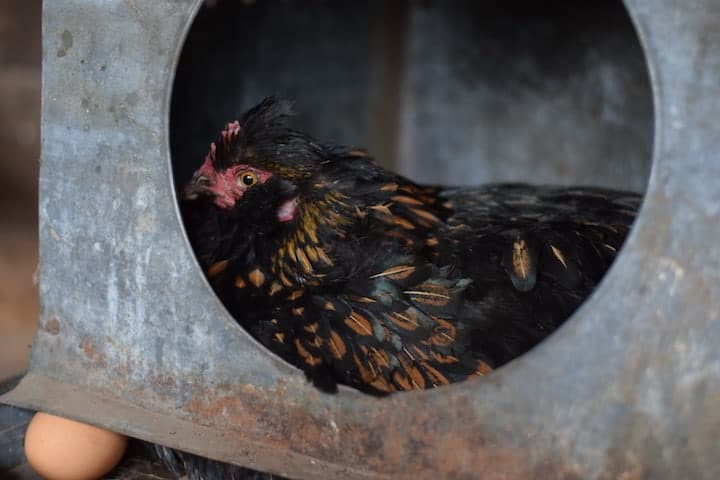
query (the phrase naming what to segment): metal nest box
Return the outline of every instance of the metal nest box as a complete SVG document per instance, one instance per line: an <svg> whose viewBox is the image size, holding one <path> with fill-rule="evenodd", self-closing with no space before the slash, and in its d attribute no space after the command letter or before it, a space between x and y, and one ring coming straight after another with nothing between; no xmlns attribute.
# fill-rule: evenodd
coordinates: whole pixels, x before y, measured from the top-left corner
<svg viewBox="0 0 720 480"><path fill-rule="evenodd" d="M205 146L217 125L238 111L243 95L228 99L220 70L192 72L192 60L179 61L184 40L202 3L198 0L123 1L55 0L44 5L42 160L40 184L41 316L28 374L1 401L83 420L158 443L258 469L307 478L470 478L481 472L489 478L720 478L720 353L720 245L720 103L720 8L715 0L626 0L626 6L638 33L649 69L654 111L654 150L644 206L625 248L597 292L562 329L531 352L484 379L434 390L375 399L344 388L336 396L319 393L298 372L261 347L230 318L202 275L185 236L174 193L173 171L182 177L197 145L182 140L191 136ZM443 102L432 103L435 93L412 81L427 74L438 85L467 77L464 70L446 77L443 69L413 70L419 63L405 65L402 80L392 75L393 52L385 50L375 70L374 93L390 100L400 84L404 105L368 105L363 122L374 126L364 130L346 114L351 129L333 133L389 151L405 152L397 168L422 177L425 165L402 162L428 150L406 140L424 128L423 142L445 138L452 152L478 157L476 149L455 143L450 131L436 132L422 118L429 111L442 111ZM178 97L207 77L206 102L229 106L213 126ZM431 15L418 10L405 25L409 51L430 59L434 52L411 31L424 28ZM327 90L324 114L364 104L358 95ZM626 178L629 189L645 182L628 176L627 164L599 171L592 162L581 169L609 180ZM397 144L386 146L385 107L402 112ZM633 127L620 122L616 148L642 158L642 148L621 143L633 136ZM517 141L542 153L540 138L519 124ZM596 149L591 137L579 135L569 154ZM259 74L244 84L245 95L252 97L263 77ZM564 166L553 162L534 176L550 178ZM450 181L468 172L451 165L441 180ZM340 121L307 121L320 130ZM501 154L513 158L511 145L499 142ZM471 82L465 88L479 95L485 90ZM266 52L282 50L265 37ZM481 171L478 176L503 177L503 172ZM450 104L462 105L462 99L439 95ZM553 117L522 117L540 124ZM316 51L321 58L331 58L332 51ZM374 39L394 30L383 26ZM519 123L512 115L504 119L506 125ZM292 60L276 54L280 66ZM215 87L226 96L209 97ZM228 61L227 73L241 67Z"/></svg>

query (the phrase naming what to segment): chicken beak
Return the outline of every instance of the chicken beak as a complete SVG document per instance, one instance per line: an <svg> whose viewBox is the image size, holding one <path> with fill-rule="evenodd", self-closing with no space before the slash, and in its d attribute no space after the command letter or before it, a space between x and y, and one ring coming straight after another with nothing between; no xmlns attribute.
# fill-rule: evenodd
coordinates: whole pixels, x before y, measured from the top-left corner
<svg viewBox="0 0 720 480"><path fill-rule="evenodd" d="M186 184L182 189L181 194L181 198L184 200L194 200L201 196L213 196L216 194L211 190L212 185L207 177L205 177L196 173L193 177L191 181Z"/></svg>

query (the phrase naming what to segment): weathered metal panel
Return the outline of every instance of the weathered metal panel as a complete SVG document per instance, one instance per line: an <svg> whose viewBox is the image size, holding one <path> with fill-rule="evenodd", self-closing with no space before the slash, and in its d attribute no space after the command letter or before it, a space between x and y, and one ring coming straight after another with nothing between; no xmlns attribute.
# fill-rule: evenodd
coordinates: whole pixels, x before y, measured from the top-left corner
<svg viewBox="0 0 720 480"><path fill-rule="evenodd" d="M714 240L720 238L720 105L714 100L720 97L720 4L714 0L626 0L642 40L651 70L655 109L655 152L646 201L626 248L597 292L558 333L528 354L486 378L436 390L375 399L343 388L337 395L324 395L307 384L300 373L269 354L232 321L206 284L188 246L177 215L170 170L167 117L173 71L183 35L199 2L188 0L146 2L57 0L44 5L43 150L40 188L41 326L33 348L30 372L2 401L57 413L200 454L300 478L720 478L720 390L720 248Z"/></svg>

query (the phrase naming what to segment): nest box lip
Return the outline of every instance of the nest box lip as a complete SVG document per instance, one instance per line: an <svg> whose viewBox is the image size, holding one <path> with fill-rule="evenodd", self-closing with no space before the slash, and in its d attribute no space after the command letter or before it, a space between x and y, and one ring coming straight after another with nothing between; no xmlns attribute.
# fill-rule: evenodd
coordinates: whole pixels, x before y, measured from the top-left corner
<svg viewBox="0 0 720 480"><path fill-rule="evenodd" d="M517 375L528 365L533 364L540 355L539 351L547 350L551 356L557 344L575 342L578 347L591 347L592 339L580 334L584 323L593 321L592 314L603 309L606 302L611 301L614 295L621 295L620 291L613 291L613 283L624 274L619 271L629 248L635 245L639 220L643 218L645 199L655 184L656 156L657 149L653 146L651 170L641 206L627 238L610 268L594 291L568 319L556 330L529 351L482 377L473 378L434 389L398 392L391 396L406 399L447 395L450 390L483 389L486 384L497 385L499 380L495 378L499 375ZM202 278L206 296L214 302L223 313L223 321L233 334L239 334L255 348L263 357L279 366L289 375L304 378L302 370L282 359L247 332L231 315L217 296L204 273L191 245L183 222L176 187L172 197L175 216L184 239L185 247L192 260L196 274ZM203 5L203 0L195 0L190 17L183 30L178 46L173 56L172 70L168 78L168 86L165 100L166 159L168 166L168 176L171 185L175 185L172 150L170 146L170 114L176 76L182 53L193 25ZM658 94L656 87L654 70L647 53L645 40L631 12L625 4L626 16L632 23L636 38L642 49L646 70L649 76L652 98L653 120L657 109ZM338 385L339 391L346 395L356 395L362 398L377 399L345 385ZM658 124L655 120L652 134L654 145L658 140Z"/></svg>

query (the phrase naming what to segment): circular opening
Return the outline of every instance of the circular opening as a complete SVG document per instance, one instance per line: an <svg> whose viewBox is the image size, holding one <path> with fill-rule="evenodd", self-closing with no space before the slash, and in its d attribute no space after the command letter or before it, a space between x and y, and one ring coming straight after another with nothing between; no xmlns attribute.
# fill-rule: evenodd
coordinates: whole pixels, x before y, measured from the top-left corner
<svg viewBox="0 0 720 480"><path fill-rule="evenodd" d="M653 111L651 90L644 55L629 17L621 1L574 3L566 0L540 4L526 0L516 0L492 6L478 2L337 2L225 1L207 2L198 13L182 51L172 96L171 139L174 172L179 186L188 182L225 125L271 94L293 100L295 113L289 124L322 141L363 147L383 166L420 183L458 186L502 182L603 187L640 193L644 192L651 165ZM543 255L551 255L565 267L575 268L573 232L559 231L560 238L546 243L545 253L536 245L529 245L529 257L522 257L524 233L513 240L506 260L501 249L497 260L507 274L507 288L522 292L534 286L519 280L513 261L546 262ZM268 337L258 339L295 364L309 361L293 347L292 355L277 351ZM596 282L608 265L589 265ZM569 300L562 308L565 320L578 305ZM593 290L586 285L569 293L585 297ZM548 335L560 323L553 320L542 327ZM585 271L573 272L576 287ZM577 223L591 223L597 219L575 218ZM256 282L245 274L243 283Z"/></svg>

